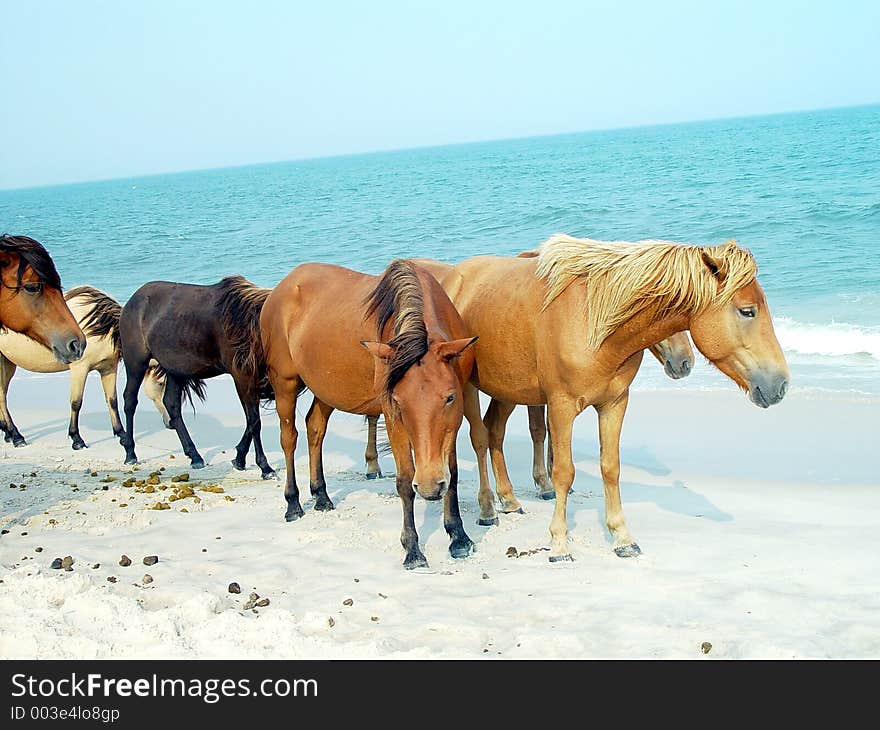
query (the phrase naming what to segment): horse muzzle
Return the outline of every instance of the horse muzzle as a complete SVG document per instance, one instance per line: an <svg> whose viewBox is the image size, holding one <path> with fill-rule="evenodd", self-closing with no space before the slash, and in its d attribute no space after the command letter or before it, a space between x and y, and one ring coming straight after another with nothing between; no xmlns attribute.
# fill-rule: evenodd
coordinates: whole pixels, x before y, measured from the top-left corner
<svg viewBox="0 0 880 730"><path fill-rule="evenodd" d="M413 487L420 496L427 501L436 501L441 499L445 494L448 488L448 480L444 479L438 480L431 480L427 485L420 483L413 482Z"/></svg>
<svg viewBox="0 0 880 730"><path fill-rule="evenodd" d="M664 369L667 375L673 379L680 379L686 377L691 373L692 367L692 361L688 359L684 359L678 362L676 362L671 359L666 359L664 365Z"/></svg>
<svg viewBox="0 0 880 730"><path fill-rule="evenodd" d="M767 408L780 402L784 397L787 392L789 384L787 375L777 374L766 375L762 373L754 376L750 380L749 397L754 404L762 408Z"/></svg>
<svg viewBox="0 0 880 730"><path fill-rule="evenodd" d="M84 337L80 336L65 340L63 339L52 339L52 350L57 360L63 364L68 365L82 357L86 347L86 341Z"/></svg>

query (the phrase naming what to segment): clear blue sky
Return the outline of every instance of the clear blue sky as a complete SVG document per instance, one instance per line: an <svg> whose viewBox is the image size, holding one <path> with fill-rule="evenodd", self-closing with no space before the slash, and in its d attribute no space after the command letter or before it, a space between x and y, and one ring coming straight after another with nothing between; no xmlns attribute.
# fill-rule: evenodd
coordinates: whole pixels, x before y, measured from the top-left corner
<svg viewBox="0 0 880 730"><path fill-rule="evenodd" d="M654 1L520 0L315 2L52 0L0 0L0 188L7 188L395 148L880 102L880 0L821 2L777 0Z"/></svg>

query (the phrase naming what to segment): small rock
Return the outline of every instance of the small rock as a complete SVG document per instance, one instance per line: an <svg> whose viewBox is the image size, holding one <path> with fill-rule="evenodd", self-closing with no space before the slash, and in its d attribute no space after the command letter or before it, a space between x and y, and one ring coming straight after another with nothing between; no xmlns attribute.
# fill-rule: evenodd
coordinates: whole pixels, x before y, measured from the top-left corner
<svg viewBox="0 0 880 730"><path fill-rule="evenodd" d="M354 582L357 583L359 582L359 579L358 578L354 578Z"/></svg>
<svg viewBox="0 0 880 730"><path fill-rule="evenodd" d="M99 476L97 475L99 474L95 471L91 471L93 472L90 472L90 476L95 477Z"/></svg>
<svg viewBox="0 0 880 730"><path fill-rule="evenodd" d="M255 605L257 607L264 607L269 605L271 600L267 598L263 598L256 602Z"/></svg>
<svg viewBox="0 0 880 730"><path fill-rule="evenodd" d="M61 567L65 569L69 568L73 565L74 561L73 557L69 555L63 558L61 562Z"/></svg>
<svg viewBox="0 0 880 730"><path fill-rule="evenodd" d="M231 594L240 594L241 590L240 585L236 582L231 582L228 587L228 592Z"/></svg>
<svg viewBox="0 0 880 730"><path fill-rule="evenodd" d="M154 579L151 575L147 574L145 574L142 579L142 584L148 584L152 583Z"/></svg>
<svg viewBox="0 0 880 730"><path fill-rule="evenodd" d="M207 549L206 548L202 548L201 552L206 553L207 551Z"/></svg>
<svg viewBox="0 0 880 730"><path fill-rule="evenodd" d="M189 473L185 472L174 476L171 479L172 482L189 482Z"/></svg>
<svg viewBox="0 0 880 730"><path fill-rule="evenodd" d="M63 567L62 564L62 558L58 557L60 558L56 558L52 561L51 568L54 569L60 569Z"/></svg>
<svg viewBox="0 0 880 730"><path fill-rule="evenodd" d="M143 564L147 566L151 566L159 562L159 557L155 555L151 555L143 558Z"/></svg>
<svg viewBox="0 0 880 730"><path fill-rule="evenodd" d="M703 654L707 654L711 651L712 647L712 643L706 641L701 643L701 650Z"/></svg>
<svg viewBox="0 0 880 730"><path fill-rule="evenodd" d="M371 621L373 622L377 622L379 621L379 617L377 616L371 616Z"/></svg>
<svg viewBox="0 0 880 730"><path fill-rule="evenodd" d="M335 621L332 617L328 617L328 625L331 629L332 628L334 627L336 622Z"/></svg>
<svg viewBox="0 0 880 730"><path fill-rule="evenodd" d="M114 576L108 576L106 580L111 583L115 583L117 582L117 578Z"/></svg>
<svg viewBox="0 0 880 730"><path fill-rule="evenodd" d="M94 563L96 564L92 564L91 567L93 569L99 569L100 567L100 563Z"/></svg>
<svg viewBox="0 0 880 730"><path fill-rule="evenodd" d="M353 604L353 600L352 598L348 598L343 601L343 605L346 606L352 606Z"/></svg>
<svg viewBox="0 0 880 730"><path fill-rule="evenodd" d="M132 562L130 558L126 555L122 555L118 563L121 567L126 567L130 566Z"/></svg>
<svg viewBox="0 0 880 730"><path fill-rule="evenodd" d="M482 575L482 579L489 579L489 575L487 573L483 573Z"/></svg>
<svg viewBox="0 0 880 730"><path fill-rule="evenodd" d="M387 599L388 597L388 596L382 593L378 593L378 596L384 599Z"/></svg>
<svg viewBox="0 0 880 730"><path fill-rule="evenodd" d="M2 529L1 531L0 529L0 534L2 534L4 535L9 533L9 530L7 529Z"/></svg>
<svg viewBox="0 0 880 730"><path fill-rule="evenodd" d="M35 552L40 553L43 551L43 548L38 546L38 547L35 548Z"/></svg>
<svg viewBox="0 0 880 730"><path fill-rule="evenodd" d="M509 557L516 557L518 556L518 552L516 547L512 546L509 546L506 552L506 556Z"/></svg>

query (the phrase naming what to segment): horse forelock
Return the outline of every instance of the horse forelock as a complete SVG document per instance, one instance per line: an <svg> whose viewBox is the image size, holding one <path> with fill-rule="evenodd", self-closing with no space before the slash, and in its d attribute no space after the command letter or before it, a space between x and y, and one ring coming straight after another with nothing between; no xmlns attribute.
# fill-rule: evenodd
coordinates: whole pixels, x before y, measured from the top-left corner
<svg viewBox="0 0 880 730"><path fill-rule="evenodd" d="M563 234L556 234L542 244L538 258L537 275L546 280L545 309L576 279L583 278L586 290L587 338L589 347L598 348L608 336L629 319L652 307L668 316L682 315L691 316L709 307L728 303L739 289L753 281L757 275L757 265L751 253L731 240L719 246L706 247L666 241L608 242L574 238ZM718 264L720 276L713 276L703 258L705 254Z"/></svg>
<svg viewBox="0 0 880 730"><path fill-rule="evenodd" d="M414 264L407 260L399 259L394 261L386 268L379 283L368 297L365 319L375 314L377 322L377 339L381 340L383 332L388 322L393 321L393 335L388 344L394 348L394 354L388 364L383 390L384 398L389 399L394 388L412 366L420 362L428 351L428 337L424 317L424 296L421 283Z"/></svg>
<svg viewBox="0 0 880 730"><path fill-rule="evenodd" d="M53 261L46 249L37 240L21 235L15 236L3 233L0 237L0 252L7 252L19 255L20 259L18 271L16 288L20 288L25 269L30 266L38 277L41 282L60 291L62 288L61 279Z"/></svg>

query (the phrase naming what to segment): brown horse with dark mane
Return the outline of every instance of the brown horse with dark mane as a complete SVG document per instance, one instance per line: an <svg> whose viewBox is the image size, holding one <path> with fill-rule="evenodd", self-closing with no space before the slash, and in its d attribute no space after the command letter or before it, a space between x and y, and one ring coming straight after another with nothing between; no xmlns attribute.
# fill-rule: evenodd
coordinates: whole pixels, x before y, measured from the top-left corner
<svg viewBox="0 0 880 730"><path fill-rule="evenodd" d="M365 415L384 414L397 472L397 490L403 505L402 544L407 554L403 565L409 569L427 565L415 528L413 511L414 489L426 500L444 499L444 526L451 539L450 552L453 557L466 557L474 545L463 529L457 498L458 476L455 439L463 417L462 386L469 379L474 359L469 346L475 341L435 277L409 260L396 260L378 277L331 265L305 264L294 269L269 295L262 310L261 325L268 376L276 398L287 471L285 493L288 522L303 516L294 469L296 441L295 410L297 397L306 387L316 396L306 418L310 461L310 488L317 510L333 509L324 478L321 450L329 416L334 409Z"/></svg>
<svg viewBox="0 0 880 730"><path fill-rule="evenodd" d="M60 363L68 364L82 357L86 343L85 338L62 294L61 279L49 254L39 242L29 237L4 234L0 236L0 327L23 334L50 349Z"/></svg>
<svg viewBox="0 0 880 730"><path fill-rule="evenodd" d="M164 282L151 282L139 288L121 310L120 333L127 379L124 395L126 432L120 440L126 451L126 464L137 463L133 426L139 390L149 367L156 367L159 377L165 380L163 403L167 411L169 428L176 430L184 451L196 469L205 465L183 422L181 410L183 396L204 398L204 380L226 373L231 374L246 417L246 426L232 463L235 468L244 470L246 456L253 440L256 461L265 480L276 476L265 455L260 436L259 402L272 396L266 379L259 330L260 312L270 290L258 287L240 276L230 276L211 286Z"/></svg>

